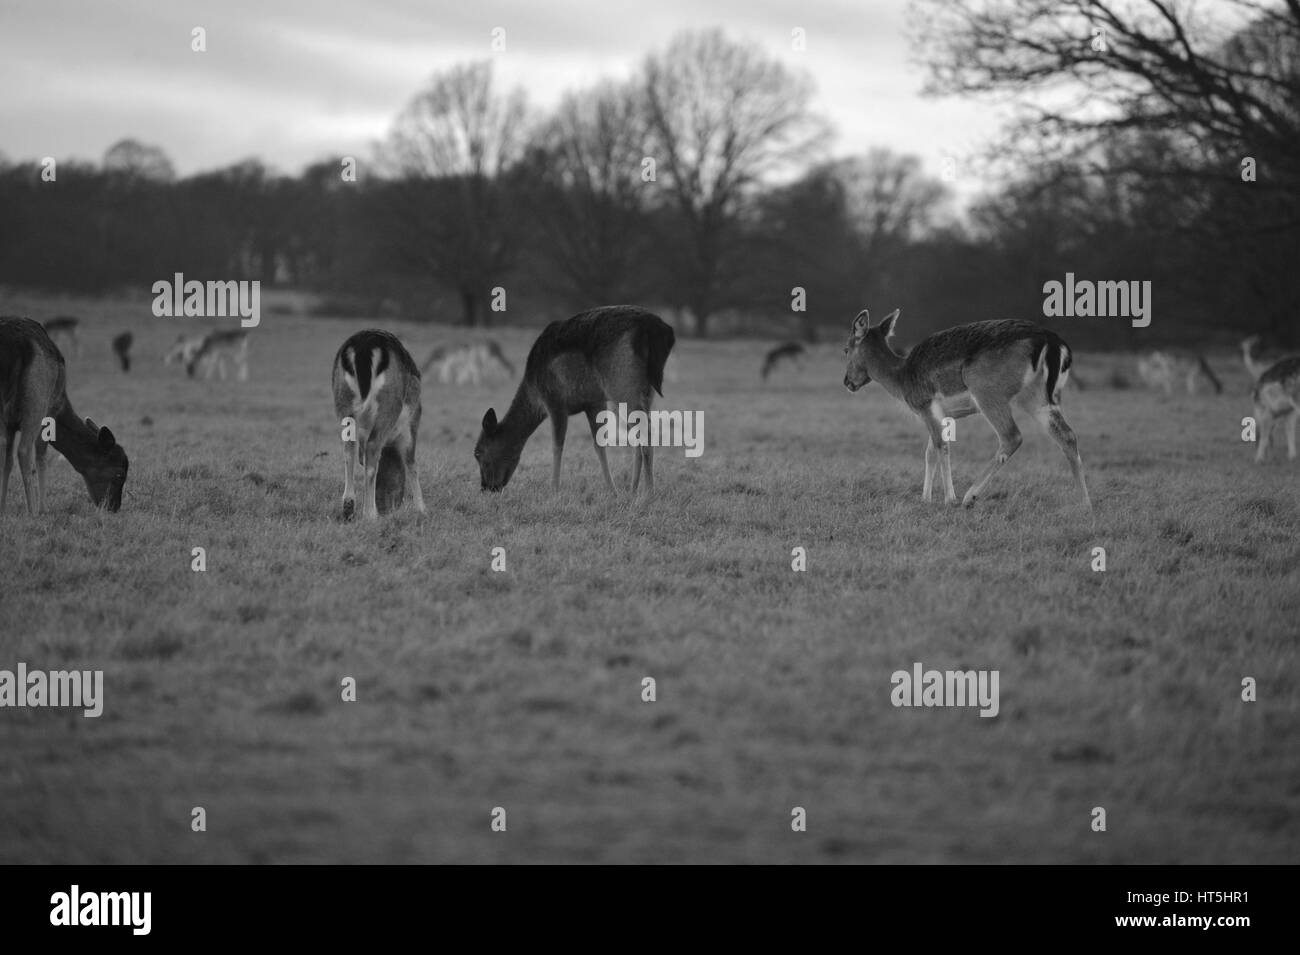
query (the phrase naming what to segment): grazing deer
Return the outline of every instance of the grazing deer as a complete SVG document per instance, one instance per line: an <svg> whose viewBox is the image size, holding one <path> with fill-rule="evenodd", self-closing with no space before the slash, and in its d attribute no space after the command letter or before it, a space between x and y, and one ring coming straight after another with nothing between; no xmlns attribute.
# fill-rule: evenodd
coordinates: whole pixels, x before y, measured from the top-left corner
<svg viewBox="0 0 1300 955"><path fill-rule="evenodd" d="M1140 357L1137 365L1139 377L1150 388L1163 388L1167 396L1172 396L1175 382L1180 379L1184 380L1187 393L1193 396L1196 392L1196 382L1202 377L1209 381L1216 394L1221 394L1223 389L1221 382L1215 374L1203 354L1191 351L1169 350L1153 350Z"/></svg>
<svg viewBox="0 0 1300 955"><path fill-rule="evenodd" d="M15 434L22 434L17 443L17 454L29 514L39 514L44 507L45 487L46 441L41 438L46 417L54 420L52 444L84 478L93 503L115 513L120 508L129 459L108 428L98 428L90 419L80 420L67 398L65 362L61 353L40 323L25 318L0 317L0 441L4 446L3 471L0 475L0 513L4 511L15 448Z"/></svg>
<svg viewBox="0 0 1300 955"><path fill-rule="evenodd" d="M112 350L119 360L123 372L130 372L130 352L133 342L133 334L128 331L115 336L112 341Z"/></svg>
<svg viewBox="0 0 1300 955"><path fill-rule="evenodd" d="M856 316L844 351L849 357L843 384L853 393L874 378L921 419L930 434L925 456L923 500L931 501L936 459L948 504L956 504L948 442L944 440L943 418L983 414L998 435L998 450L992 462L964 496L962 506L970 506L1023 441L1012 412L1013 405L1031 414L1063 451L1077 480L1085 507L1091 508L1076 438L1061 412L1058 400L1072 361L1070 349L1057 334L1032 322L1011 320L977 322L948 329L926 338L904 357L894 351L890 344L900 310L890 313L876 327L869 327L869 313L865 309Z"/></svg>
<svg viewBox="0 0 1300 955"><path fill-rule="evenodd" d="M377 486L392 487L397 476L388 472L394 452L401 472L401 499L423 513L425 509L414 460L421 413L421 375L407 350L395 335L381 330L365 330L348 337L334 358L332 377L335 410L340 419L350 417L355 423L355 441L344 441L345 485L343 495L343 516L351 519L356 509L356 470L362 468L361 517L369 519L378 518Z"/></svg>
<svg viewBox="0 0 1300 955"><path fill-rule="evenodd" d="M807 352L802 343L791 341L775 347L767 353L761 370L761 379L766 382L771 372L783 361L796 361L802 359Z"/></svg>
<svg viewBox="0 0 1300 955"><path fill-rule="evenodd" d="M514 369L496 341L489 341L457 347L439 346L433 350L421 368L422 374L427 374L432 367L435 376L440 383L460 385L467 384L479 385L486 377L513 377Z"/></svg>
<svg viewBox="0 0 1300 955"><path fill-rule="evenodd" d="M671 327L654 314L635 306L607 306L581 313L569 319L550 323L537 338L527 357L524 376L508 411L499 422L494 409L486 411L474 453L479 465L482 490L499 491L506 486L518 464L525 442L549 415L553 432L553 489L558 490L562 453L569 417L582 412L587 418L605 482L614 491L604 447L597 440L597 415L611 404L626 403L630 411L650 412L653 391L662 395L663 369L676 338ZM636 491L644 464L647 494L653 490L652 448L648 445L635 447L632 492Z"/></svg>
<svg viewBox="0 0 1300 955"><path fill-rule="evenodd" d="M1254 414L1256 419L1258 444L1256 462L1261 464L1265 461L1272 432L1278 424L1285 422L1287 439L1288 459L1294 460L1297 455L1295 438L1297 419L1300 414L1300 356L1293 356L1279 360L1261 374L1253 390Z"/></svg>
<svg viewBox="0 0 1300 955"><path fill-rule="evenodd" d="M196 370L202 366L205 380L209 380L215 367L221 380L226 380L226 359L230 360L235 367L237 381L246 381L248 376L247 356L248 344L248 334L246 330L239 329L212 332L205 335L180 335L173 346L164 357L164 364L182 363L189 377L195 377Z"/></svg>
<svg viewBox="0 0 1300 955"><path fill-rule="evenodd" d="M72 316L57 316L44 322L43 325L52 342L62 341L70 352L77 358L80 354L80 345L79 332L80 320Z"/></svg>

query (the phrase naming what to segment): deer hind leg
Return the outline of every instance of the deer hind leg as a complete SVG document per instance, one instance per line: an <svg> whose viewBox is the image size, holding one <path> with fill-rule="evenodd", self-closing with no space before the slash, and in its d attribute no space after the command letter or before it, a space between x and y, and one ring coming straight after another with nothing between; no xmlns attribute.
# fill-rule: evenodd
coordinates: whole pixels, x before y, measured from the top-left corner
<svg viewBox="0 0 1300 955"><path fill-rule="evenodd" d="M1257 431L1257 451L1254 459L1257 464L1262 464L1266 459L1272 431L1275 422L1271 413L1267 408L1257 404L1255 408L1255 415Z"/></svg>
<svg viewBox="0 0 1300 955"><path fill-rule="evenodd" d="M973 485L968 490L962 500L963 507L970 507L995 475L1022 444L1022 437L1013 415L1009 402L1000 396L988 395L977 397L972 393L976 406L993 428L998 438L998 447L993 459Z"/></svg>
<svg viewBox="0 0 1300 955"><path fill-rule="evenodd" d="M420 416L418 408L412 415L409 430L404 433L399 441L399 455L403 464L404 492L404 502L415 507L418 512L425 514L426 510L415 464L415 448Z"/></svg>
<svg viewBox="0 0 1300 955"><path fill-rule="evenodd" d="M360 463L360 452L362 437L358 434L353 441L343 440L345 480L342 505L344 519L350 519L355 515L356 499L356 489L355 485L357 469Z"/></svg>
<svg viewBox="0 0 1300 955"><path fill-rule="evenodd" d="M38 440L35 444L35 462L37 503L38 511L45 511L46 489L46 465L48 445L44 440Z"/></svg>
<svg viewBox="0 0 1300 955"><path fill-rule="evenodd" d="M1296 443L1296 436L1297 418L1300 414L1294 407L1285 417L1288 460L1295 460L1297 456Z"/></svg>
<svg viewBox="0 0 1300 955"><path fill-rule="evenodd" d="M923 501L928 502L932 500L933 481L937 464L937 449L933 439L927 438L925 453L925 470L923 488Z"/></svg>
<svg viewBox="0 0 1300 955"><path fill-rule="evenodd" d="M598 408L587 408L586 413L592 435L593 443L599 460L606 485L611 493L617 494L608 465L606 448L598 441L599 426L597 422Z"/></svg>
<svg viewBox="0 0 1300 955"><path fill-rule="evenodd" d="M39 500L37 496L36 478L34 454L36 428L24 428L21 433L17 454L27 507L29 514L34 515L39 513Z"/></svg>
<svg viewBox="0 0 1300 955"><path fill-rule="evenodd" d="M379 517L376 498L378 473L385 443L381 438L380 431L376 428L366 439L361 463L364 471L362 494L362 518L374 520Z"/></svg>
<svg viewBox="0 0 1300 955"><path fill-rule="evenodd" d="M563 409L550 409L553 432L553 490L558 492L561 463L564 442L567 430L568 417Z"/></svg>
<svg viewBox="0 0 1300 955"><path fill-rule="evenodd" d="M0 439L4 445L4 452L3 469L0 473L0 515L4 512L7 496L8 486L13 463L15 433L5 428L0 434Z"/></svg>
<svg viewBox="0 0 1300 955"><path fill-rule="evenodd" d="M1079 488L1083 505L1091 511L1091 503L1086 484L1083 467L1075 434L1066 421L1059 406L1054 404L1044 404L1036 413L1036 417L1047 433L1060 448L1066 457Z"/></svg>

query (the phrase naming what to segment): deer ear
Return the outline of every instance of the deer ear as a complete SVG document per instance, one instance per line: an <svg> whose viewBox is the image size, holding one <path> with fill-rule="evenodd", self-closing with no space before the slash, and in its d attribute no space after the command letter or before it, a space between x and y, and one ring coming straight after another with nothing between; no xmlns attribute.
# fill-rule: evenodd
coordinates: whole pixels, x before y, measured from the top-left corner
<svg viewBox="0 0 1300 955"><path fill-rule="evenodd" d="M110 449L116 444L115 437L109 428L104 427L99 430L98 437L99 446L104 449Z"/></svg>
<svg viewBox="0 0 1300 955"><path fill-rule="evenodd" d="M87 417L85 420L85 424L90 430L95 431L99 430L98 426L95 424L91 418Z"/></svg>
<svg viewBox="0 0 1300 955"><path fill-rule="evenodd" d="M870 317L868 309L863 309L855 318L852 329L855 339L859 339L864 336L868 328Z"/></svg>
<svg viewBox="0 0 1300 955"><path fill-rule="evenodd" d="M484 416L482 423L483 430L486 434L490 434L496 430L498 422L494 409L490 408Z"/></svg>
<svg viewBox="0 0 1300 955"><path fill-rule="evenodd" d="M877 327L882 333L886 339L891 338L894 333L896 322L899 316L901 309L896 309L885 317Z"/></svg>

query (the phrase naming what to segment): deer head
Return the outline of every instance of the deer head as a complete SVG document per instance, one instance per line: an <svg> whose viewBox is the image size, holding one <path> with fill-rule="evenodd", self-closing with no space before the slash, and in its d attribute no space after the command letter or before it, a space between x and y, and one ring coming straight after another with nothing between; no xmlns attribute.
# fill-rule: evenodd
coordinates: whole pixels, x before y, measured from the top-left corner
<svg viewBox="0 0 1300 955"><path fill-rule="evenodd" d="M870 382L873 377L879 378L888 367L899 358L889 346L900 310L896 309L888 315L875 327L870 327L870 317L868 309L863 309L855 318L844 351L848 358L843 384L850 392L854 392Z"/></svg>
<svg viewBox="0 0 1300 955"><path fill-rule="evenodd" d="M499 423L494 409L489 408L482 421L482 430L475 447L474 456L479 465L482 490L499 492L506 486L518 464L522 451L523 444L514 440L508 435Z"/></svg>

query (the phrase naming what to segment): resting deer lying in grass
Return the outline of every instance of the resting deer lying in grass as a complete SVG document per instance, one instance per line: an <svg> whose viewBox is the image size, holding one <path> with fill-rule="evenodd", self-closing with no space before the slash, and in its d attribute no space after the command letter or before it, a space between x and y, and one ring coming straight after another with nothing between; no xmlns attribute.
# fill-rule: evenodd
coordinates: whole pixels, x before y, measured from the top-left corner
<svg viewBox="0 0 1300 955"><path fill-rule="evenodd" d="M1295 435L1298 415L1300 417L1300 356L1293 356L1276 362L1260 375L1253 392L1254 414L1257 424L1258 447L1256 457L1256 463L1263 463L1266 457L1271 435L1276 425L1285 422L1288 451L1288 459L1294 460L1297 455Z"/></svg>
<svg viewBox="0 0 1300 955"><path fill-rule="evenodd" d="M1032 322L1011 320L978 322L948 329L926 338L904 357L896 353L889 344L900 312L896 309L873 328L869 326L869 313L865 309L856 316L844 351L849 357L843 384L853 393L874 378L922 420L930 436L925 455L923 500L931 501L936 458L947 502L955 505L949 446L943 436L943 418L982 414L998 434L998 450L993 460L964 496L963 506L971 506L993 477L1023 442L1012 411L1013 405L1032 415L1064 453L1077 480L1084 505L1091 508L1076 438L1060 410L1059 397L1071 364L1071 350L1058 335Z"/></svg>
<svg viewBox="0 0 1300 955"><path fill-rule="evenodd" d="M395 469L400 469L402 501L422 512L426 511L415 465L416 442L421 414L421 375L407 350L395 336L383 330L366 330L350 336L339 349L333 362L332 385L336 413L340 419L351 417L355 423L355 441L344 440L345 474L343 517L352 518L356 507L356 468L362 468L361 517L375 520L379 513L376 498L377 483L395 487Z"/></svg>
<svg viewBox="0 0 1300 955"><path fill-rule="evenodd" d="M44 418L53 419L53 436L50 442L84 478L93 503L110 511L119 510L128 467L128 458L108 428L98 428L90 419L80 420L67 398L65 363L62 355L40 323L24 318L0 317L0 442L4 447L3 472L0 476L0 514L4 511L17 434L22 435L17 440L17 454L29 514L38 514L44 508L46 443L42 436Z"/></svg>
<svg viewBox="0 0 1300 955"><path fill-rule="evenodd" d="M610 306L591 310L547 326L529 351L522 381L506 415L498 421L494 408L486 412L474 454L479 464L482 490L499 491L505 487L517 467L525 442L548 416L551 420L553 433L553 489L558 490L562 454L569 416L583 412L587 418L605 481L611 492L614 488L604 449L596 439L598 431L597 415L610 404L625 403L630 411L650 412L653 391L662 395L664 365L676 340L672 328L654 314L635 306ZM632 490L636 492L644 464L647 494L653 490L652 447L645 445L635 448Z"/></svg>

